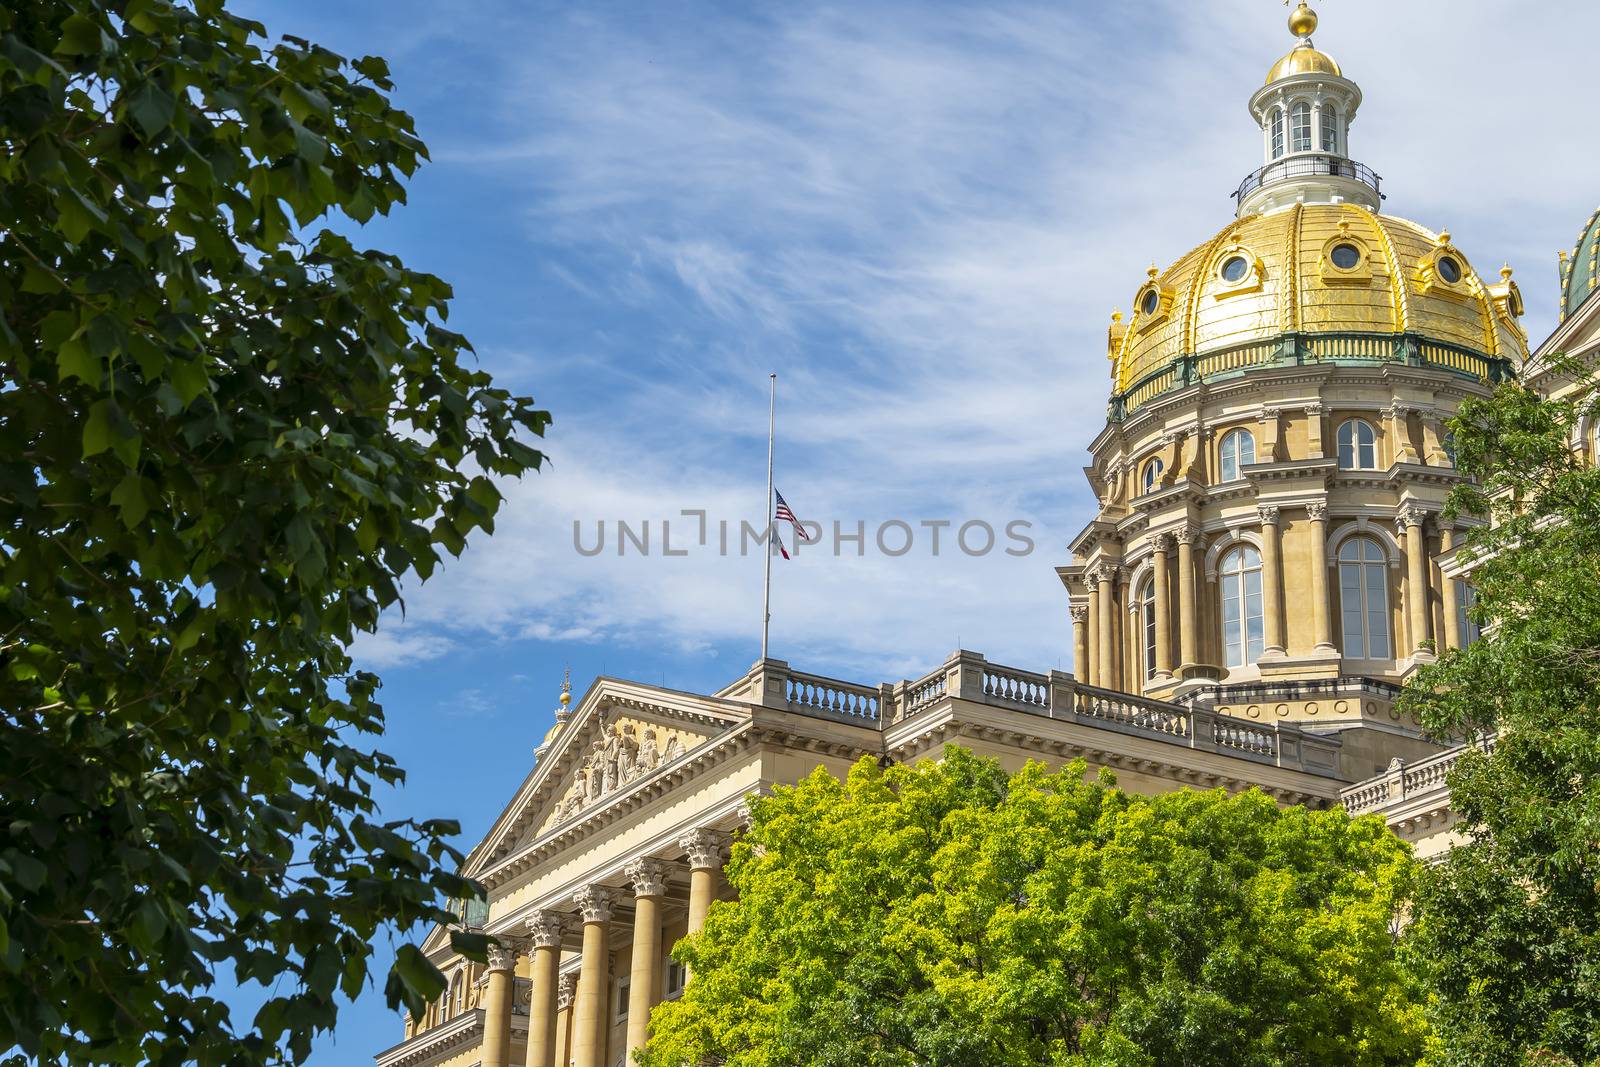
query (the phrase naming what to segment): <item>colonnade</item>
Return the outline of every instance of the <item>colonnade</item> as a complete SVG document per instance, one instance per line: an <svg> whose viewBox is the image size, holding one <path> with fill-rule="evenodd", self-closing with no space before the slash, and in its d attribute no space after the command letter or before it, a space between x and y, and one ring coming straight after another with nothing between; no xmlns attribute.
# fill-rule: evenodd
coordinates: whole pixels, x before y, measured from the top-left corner
<svg viewBox="0 0 1600 1067"><path fill-rule="evenodd" d="M611 940L614 912L630 891L633 905L627 1037L628 1063L633 1064L633 1052L645 1043L650 1012L662 998L661 982L666 962L662 908L674 862L643 856L626 866L627 885L620 889L595 883L576 890L567 907L536 911L525 920L523 937L500 935L490 948L485 989L481 1067L564 1067L569 1060L576 1067L606 1067L611 1026ZM689 872L688 934L698 933L717 894L728 838L721 832L701 828L678 840ZM516 1066L511 1061L511 1028L517 959L529 957L530 997L525 1061ZM563 946L571 933L582 933L577 971L561 972ZM564 1014L567 1027L558 1027Z"/></svg>
<svg viewBox="0 0 1600 1067"><path fill-rule="evenodd" d="M1322 658L1338 652L1329 579L1329 514L1326 502L1303 505L1309 536L1309 574L1286 577L1283 547L1284 505L1261 505L1257 510L1262 587L1263 662L1306 653ZM1116 561L1102 560L1084 572L1086 597L1071 606L1076 670L1081 680L1090 685L1135 692L1145 687L1145 621L1139 614L1138 591L1131 587L1132 570ZM1150 680L1158 685L1177 677L1189 677L1201 666L1199 642L1201 605L1196 550L1206 546L1197 524L1187 521L1151 540L1154 646ZM1428 549L1429 510L1415 503L1399 508L1395 525L1404 560L1403 595L1406 643L1395 640L1396 660L1428 652L1430 638L1441 648L1458 648L1461 638L1456 624L1459 597L1455 582L1441 577ZM1290 649L1286 597L1299 609L1310 612L1310 648ZM1441 552L1455 545L1453 525L1438 520ZM1431 598L1437 588L1442 609L1436 619Z"/></svg>

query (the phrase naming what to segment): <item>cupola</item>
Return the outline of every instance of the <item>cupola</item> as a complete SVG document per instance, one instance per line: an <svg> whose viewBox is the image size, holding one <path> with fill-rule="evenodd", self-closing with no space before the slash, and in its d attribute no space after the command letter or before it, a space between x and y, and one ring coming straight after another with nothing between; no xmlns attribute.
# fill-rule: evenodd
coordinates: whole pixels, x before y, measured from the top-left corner
<svg viewBox="0 0 1600 1067"><path fill-rule="evenodd" d="M1353 204L1376 211L1382 200L1379 175L1350 157L1347 138L1362 99L1359 87L1344 76L1336 59L1315 47L1311 36L1319 24L1316 13L1302 0L1288 21L1291 32L1300 39L1298 45L1273 65L1262 88L1251 97L1249 108L1263 134L1263 165L1243 180L1236 192L1239 217L1278 210L1294 204Z"/></svg>

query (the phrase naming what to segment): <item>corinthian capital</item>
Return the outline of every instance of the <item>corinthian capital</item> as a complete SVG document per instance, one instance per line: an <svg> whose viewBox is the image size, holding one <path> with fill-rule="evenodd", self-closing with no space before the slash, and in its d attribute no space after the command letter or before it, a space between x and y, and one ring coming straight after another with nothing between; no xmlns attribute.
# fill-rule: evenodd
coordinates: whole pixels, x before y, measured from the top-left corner
<svg viewBox="0 0 1600 1067"><path fill-rule="evenodd" d="M1274 526L1279 523L1281 515L1281 509L1277 506L1258 506L1258 512L1262 525Z"/></svg>
<svg viewBox="0 0 1600 1067"><path fill-rule="evenodd" d="M1114 583L1120 570L1116 565L1108 563L1100 563L1094 567L1090 573L1094 580L1098 583Z"/></svg>
<svg viewBox="0 0 1600 1067"><path fill-rule="evenodd" d="M649 858L640 858L629 863L626 868L626 875L633 882L636 897L657 897L665 895L666 889L667 867L661 861Z"/></svg>
<svg viewBox="0 0 1600 1067"><path fill-rule="evenodd" d="M525 925L531 944L537 948L560 948L568 923L567 915L553 911L537 911L526 919Z"/></svg>
<svg viewBox="0 0 1600 1067"><path fill-rule="evenodd" d="M1328 516L1328 505L1324 502L1310 503L1307 506L1308 515L1311 521L1316 522L1325 522Z"/></svg>
<svg viewBox="0 0 1600 1067"><path fill-rule="evenodd" d="M571 1007L574 1000L577 986L578 974L573 971L560 976L557 988L557 1004L558 1010L567 1010Z"/></svg>
<svg viewBox="0 0 1600 1067"><path fill-rule="evenodd" d="M1425 524L1428 514L1427 509L1417 504L1406 504L1401 507L1398 514L1399 519L1403 526L1420 528Z"/></svg>
<svg viewBox="0 0 1600 1067"><path fill-rule="evenodd" d="M613 891L603 886L591 885L579 890L573 897L585 923L607 922L611 918L614 895Z"/></svg>
<svg viewBox="0 0 1600 1067"><path fill-rule="evenodd" d="M514 969L516 953L514 942L508 939L490 939L487 951L487 967L488 971L509 970Z"/></svg>
<svg viewBox="0 0 1600 1067"><path fill-rule="evenodd" d="M1163 532L1156 535L1153 539L1153 546L1155 551L1159 553L1166 553L1171 552L1174 547L1175 541L1173 533L1169 532Z"/></svg>
<svg viewBox="0 0 1600 1067"><path fill-rule="evenodd" d="M686 854L691 869L718 869L723 865L728 841L727 835L714 830L702 828L690 832L679 839L678 845Z"/></svg>
<svg viewBox="0 0 1600 1067"><path fill-rule="evenodd" d="M1088 607L1085 605L1073 605L1069 607L1069 613L1072 620L1075 624L1081 625L1087 622L1088 616Z"/></svg>

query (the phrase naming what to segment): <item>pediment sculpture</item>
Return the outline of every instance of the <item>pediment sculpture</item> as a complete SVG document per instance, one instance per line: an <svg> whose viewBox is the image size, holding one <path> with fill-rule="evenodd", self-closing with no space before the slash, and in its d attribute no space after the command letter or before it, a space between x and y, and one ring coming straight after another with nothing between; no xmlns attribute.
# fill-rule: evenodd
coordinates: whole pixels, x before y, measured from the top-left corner
<svg viewBox="0 0 1600 1067"><path fill-rule="evenodd" d="M570 786L557 807L555 822L563 822L609 795L682 756L686 750L680 740L673 734L662 747L655 727L645 725L641 735L633 723L622 723L606 728L592 744Z"/></svg>

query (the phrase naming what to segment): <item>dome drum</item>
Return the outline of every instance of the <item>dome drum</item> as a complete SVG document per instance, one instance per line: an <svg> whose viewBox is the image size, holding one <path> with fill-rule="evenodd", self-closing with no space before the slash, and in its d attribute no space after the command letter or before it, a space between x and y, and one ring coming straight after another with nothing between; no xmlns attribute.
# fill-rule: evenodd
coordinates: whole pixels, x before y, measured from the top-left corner
<svg viewBox="0 0 1600 1067"><path fill-rule="evenodd" d="M1374 197L1380 202L1386 198L1382 192L1382 177L1366 165L1338 155L1319 153L1311 153L1277 160L1257 169L1245 177L1232 196L1241 207L1258 192L1281 183L1293 182L1297 184L1311 177L1331 179L1330 184L1345 182L1356 186L1345 191L1345 199L1358 202Z"/></svg>

